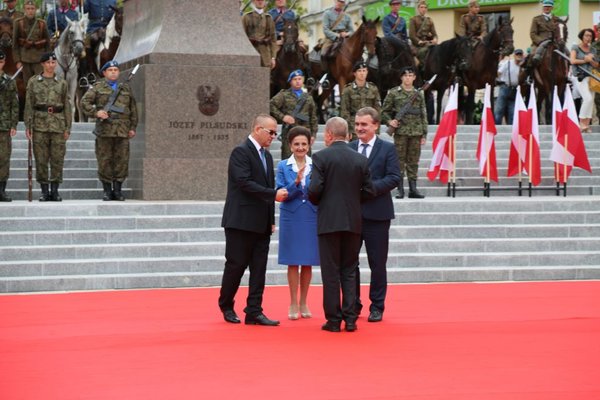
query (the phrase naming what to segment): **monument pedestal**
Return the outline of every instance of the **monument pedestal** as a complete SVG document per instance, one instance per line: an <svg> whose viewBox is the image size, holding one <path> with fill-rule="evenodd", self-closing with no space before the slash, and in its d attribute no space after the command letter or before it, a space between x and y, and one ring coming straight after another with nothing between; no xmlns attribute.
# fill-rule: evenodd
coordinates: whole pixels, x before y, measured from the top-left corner
<svg viewBox="0 0 600 400"><path fill-rule="evenodd" d="M142 66L130 83L138 102L140 118L136 136L131 142L130 178L127 183L133 190L134 198L149 200L223 200L226 193L228 159L232 148L241 143L250 132L252 120L258 113L269 113L269 70L260 66L259 56L249 42L243 30L238 12L238 0L222 0L218 2L203 0L164 0L156 3L143 0L129 0L124 3L125 13L124 32L116 58L121 64L123 77L138 63Z"/></svg>

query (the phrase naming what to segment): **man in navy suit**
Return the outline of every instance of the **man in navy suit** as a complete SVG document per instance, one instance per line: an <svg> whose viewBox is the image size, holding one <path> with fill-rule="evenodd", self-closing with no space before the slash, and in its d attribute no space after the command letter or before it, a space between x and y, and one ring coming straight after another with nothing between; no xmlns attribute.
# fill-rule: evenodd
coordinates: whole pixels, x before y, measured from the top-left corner
<svg viewBox="0 0 600 400"><path fill-rule="evenodd" d="M247 300L245 324L274 326L279 325L279 321L269 319L263 314L262 303L270 238L275 229L274 218L274 200L281 202L287 198L287 189L274 190L274 168L272 156L266 149L277 135L277 121L269 115L261 114L256 117L253 123L252 132L244 142L233 149L229 160L227 193L222 220L222 225L225 229L226 244L225 255L226 260L218 304L225 320L230 323L237 323L241 322L234 310L234 299L246 267L250 269L249 290Z"/></svg>
<svg viewBox="0 0 600 400"><path fill-rule="evenodd" d="M308 192L309 198L312 203L319 206L317 214L317 228L323 287L323 306L327 321L322 327L323 331L340 332L341 321L345 320L345 329L349 332L355 332L357 315L355 311L356 293L356 272L361 241L361 201L374 195L374 192L366 159L347 146L348 125L346 121L339 117L333 117L327 121L325 129L325 143L327 147L313 155L313 167ZM340 305L340 288L342 300Z"/></svg>
<svg viewBox="0 0 600 400"><path fill-rule="evenodd" d="M384 310L387 287L387 274L386 265L388 256L390 223L394 216L394 210L391 191L397 187L401 180L401 174L398 157L393 144L382 140L376 136L380 123L379 113L371 107L365 107L358 111L355 118L355 129L358 139L350 143L350 147L367 157L373 185L377 196L362 203L362 239L366 247L371 276L369 296L371 302L368 322L378 322L382 320ZM362 307L360 300L360 274L357 265L357 286L356 309L358 315Z"/></svg>

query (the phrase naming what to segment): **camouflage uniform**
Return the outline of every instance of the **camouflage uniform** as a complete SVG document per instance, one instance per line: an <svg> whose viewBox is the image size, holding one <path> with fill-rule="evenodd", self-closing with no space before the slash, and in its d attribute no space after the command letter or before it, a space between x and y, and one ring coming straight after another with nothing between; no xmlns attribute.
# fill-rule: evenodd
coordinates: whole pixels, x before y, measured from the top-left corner
<svg viewBox="0 0 600 400"><path fill-rule="evenodd" d="M427 123L425 101L422 91L414 101L413 105L399 122L399 125L394 134L394 140L400 163L400 168L403 174L406 170L406 175L410 181L417 181L418 167L421 151L421 139L426 138L427 132ZM382 107L382 125L387 125L389 121L396 119L396 115L404 106L413 93L415 89L408 91L399 86L389 90Z"/></svg>
<svg viewBox="0 0 600 400"><path fill-rule="evenodd" d="M6 74L2 73L0 77L0 201L10 201L10 198L6 197L4 193L10 170L10 161L12 146L12 140L10 133L10 129L16 129L18 121L19 106L17 96L17 92L16 83Z"/></svg>
<svg viewBox="0 0 600 400"><path fill-rule="evenodd" d="M272 59L275 59L277 50L275 26L271 15L265 11L261 14L259 14L253 10L245 14L242 18L242 23L245 31L250 41L261 57L261 66L270 68Z"/></svg>
<svg viewBox="0 0 600 400"><path fill-rule="evenodd" d="M36 179L38 183L46 185L50 183L59 184L63 182L63 168L66 149L66 140L64 136L65 132L69 133L71 129L72 113L68 96L66 80L56 78L46 78L41 75L35 75L28 81L24 114L24 122L26 127L33 134L33 149L36 165Z"/></svg>
<svg viewBox="0 0 600 400"><path fill-rule="evenodd" d="M278 123L283 124L282 128L281 139L282 143L281 148L281 159L285 159L290 157L291 153L287 139L287 131L294 126L303 126L310 130L312 137L316 137L318 128L317 107L312 97L308 93L304 93L299 99L289 87L288 89L282 90L270 100L270 114L276 119ZM304 95L307 99L298 113L307 118L307 122L302 120L293 115L297 104ZM294 117L296 121L296 125L290 125L284 124L283 119L286 115L290 115Z"/></svg>
<svg viewBox="0 0 600 400"><path fill-rule="evenodd" d="M127 83L120 83L120 88L114 103L115 108L122 108L123 112L119 113L113 111L109 112L110 118L106 120L96 119L96 154L98 165L98 172L99 180L105 183L117 182L122 183L128 177L129 151L129 131L135 131L138 121L138 116L136 102L130 87ZM97 111L102 109L106 106L113 91L106 79L102 79L86 92L81 101L81 106L85 114L91 117L95 117Z"/></svg>
<svg viewBox="0 0 600 400"><path fill-rule="evenodd" d="M413 46L417 48L417 58L423 66L428 47L432 45L430 42L438 36L433 22L430 17L418 15L411 18L409 22L409 37Z"/></svg>
<svg viewBox="0 0 600 400"><path fill-rule="evenodd" d="M379 112L381 111L381 105L380 94L375 84L367 81L364 87L360 87L354 82L347 84L344 88L341 99L340 117L344 119L348 122L348 131L352 136L352 140L356 140L357 136L354 130L355 121L355 117L358 110L364 107L371 107L375 109Z"/></svg>
<svg viewBox="0 0 600 400"><path fill-rule="evenodd" d="M27 84L30 78L35 75L41 74L42 68L39 62L41 55L47 52L49 44L49 37L45 21L41 19L23 17L19 19L15 20L13 27L13 55L15 63L21 62L23 65L22 75L25 83Z"/></svg>

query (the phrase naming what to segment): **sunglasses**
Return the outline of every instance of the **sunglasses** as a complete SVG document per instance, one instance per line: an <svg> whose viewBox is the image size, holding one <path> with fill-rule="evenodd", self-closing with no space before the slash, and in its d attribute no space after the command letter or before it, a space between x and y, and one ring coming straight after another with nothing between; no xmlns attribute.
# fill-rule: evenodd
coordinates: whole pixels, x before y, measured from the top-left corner
<svg viewBox="0 0 600 400"><path fill-rule="evenodd" d="M277 131L275 130L271 130L267 129L264 127L259 127L266 132L268 132L271 136L275 136L277 135Z"/></svg>

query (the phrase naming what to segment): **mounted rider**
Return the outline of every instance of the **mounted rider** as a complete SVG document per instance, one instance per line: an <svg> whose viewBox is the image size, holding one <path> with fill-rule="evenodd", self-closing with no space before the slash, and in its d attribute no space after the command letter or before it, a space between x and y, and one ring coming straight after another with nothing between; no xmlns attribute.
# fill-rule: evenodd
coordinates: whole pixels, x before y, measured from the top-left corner
<svg viewBox="0 0 600 400"><path fill-rule="evenodd" d="M6 7L4 10L0 11L0 18L7 17L7 18L11 18L13 21L19 18L25 17L24 16L24 14L20 11L16 10L16 5L17 1L15 0L4 0L5 5L6 3Z"/></svg>
<svg viewBox="0 0 600 400"><path fill-rule="evenodd" d="M95 51L97 48L99 43L105 39L106 29L107 26L114 14L113 8L117 9L117 0L86 0L84 3L84 13L88 13L88 17L89 21L86 32L86 47L89 54L96 55Z"/></svg>
<svg viewBox="0 0 600 400"><path fill-rule="evenodd" d="M50 36L52 44L52 49L58 41L58 38L68 25L67 18L72 21L79 21L79 15L76 11L71 9L69 5L69 0L60 0L56 6L56 8L50 11L46 20L47 29Z"/></svg>
<svg viewBox="0 0 600 400"><path fill-rule="evenodd" d="M402 1L400 0L389 0L389 5L392 11L387 15L385 16L382 22L382 26L383 32L385 37L396 37L406 42L408 41L407 27L406 20L399 15L399 11Z"/></svg>
<svg viewBox="0 0 600 400"><path fill-rule="evenodd" d="M25 83L33 76L42 72L42 67L39 62L42 55L48 51L49 41L48 31L44 20L36 18L37 7L34 1L28 0L24 3L25 16L14 21L13 29L13 50L14 60L17 68L23 67L22 75Z"/></svg>
<svg viewBox="0 0 600 400"><path fill-rule="evenodd" d="M488 32L486 19L483 15L479 14L480 7L477 0L470 0L468 5L469 9L468 13L461 16L459 27L458 35L470 37L473 49L480 43Z"/></svg>
<svg viewBox="0 0 600 400"><path fill-rule="evenodd" d="M350 17L345 12L347 5L345 0L335 0L335 5L331 8L325 11L323 15L323 31L325 38L321 47L321 58L324 70L328 70L327 66L328 62L333 56L343 41L343 39L351 36L354 32L354 28Z"/></svg>
<svg viewBox="0 0 600 400"><path fill-rule="evenodd" d="M534 17L532 20L530 31L530 36L532 41L531 50L533 66L539 64L545 51L546 46L552 41L554 33L555 32L560 21L558 17L552 14L552 12L554 5L554 0L544 0L542 3L542 14Z"/></svg>
<svg viewBox="0 0 600 400"><path fill-rule="evenodd" d="M433 21L430 17L425 15L429 9L425 0L420 0L417 6L417 14L409 20L409 37L412 44L416 49L416 54L420 65L424 65L425 58L429 47L437 44L438 38Z"/></svg>
<svg viewBox="0 0 600 400"><path fill-rule="evenodd" d="M275 6L269 12L275 24L276 38L277 52L283 43L284 35L283 29L286 21L295 21L297 17L295 12L291 9L286 8L286 0L275 0ZM298 40L298 44L300 47L302 52L305 53L307 49L302 40ZM293 7L296 2L292 3L292 8Z"/></svg>

